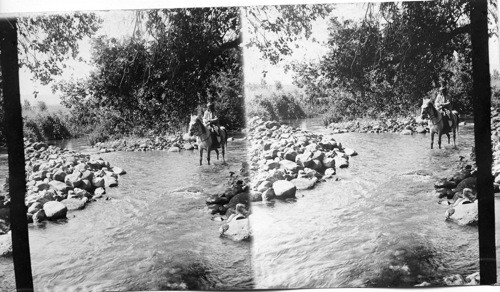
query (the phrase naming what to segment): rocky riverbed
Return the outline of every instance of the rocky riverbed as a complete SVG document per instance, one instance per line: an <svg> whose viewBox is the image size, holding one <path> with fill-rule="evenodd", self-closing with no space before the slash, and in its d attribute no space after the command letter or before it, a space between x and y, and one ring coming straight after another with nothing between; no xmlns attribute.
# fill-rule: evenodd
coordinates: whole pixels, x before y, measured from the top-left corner
<svg viewBox="0 0 500 292"><path fill-rule="evenodd" d="M249 148L249 169L251 173L250 194L251 201L267 201L275 199L295 199L297 190L312 189L321 180L334 177L336 169L348 167L350 157L357 155L356 151L344 147L330 135L322 135L281 124L275 121L265 121L258 117L252 117L247 124L247 135L251 144Z"/></svg>
<svg viewBox="0 0 500 292"><path fill-rule="evenodd" d="M458 165L458 171L450 177L438 180L434 185L436 194L440 204L450 205L444 215L445 219L460 225L470 225L474 226L478 224L478 207L476 181L476 176L475 153L473 148L469 158L462 157ZM497 194L500 190L500 108L491 107L491 137L493 149L493 155L492 174L494 178L494 190ZM449 286L456 285L480 285L479 271L475 273L464 277L458 274L443 278L444 283ZM423 283L419 286L424 286L429 283Z"/></svg>
<svg viewBox="0 0 500 292"><path fill-rule="evenodd" d="M411 117L409 118L382 118L377 120L371 119L362 119L329 124L328 128L332 129L332 133L358 132L361 133L399 133L405 135L410 135L414 133L428 133L429 131L427 121L423 120L418 117L416 118Z"/></svg>
<svg viewBox="0 0 500 292"><path fill-rule="evenodd" d="M65 219L68 211L83 209L87 203L97 199L105 198L106 188L117 187L119 176L127 173L122 169L113 165L99 157L94 157L88 154L83 154L53 146L42 142L35 142L25 138L24 143L26 179L26 193L25 200L28 222L37 223L47 220ZM10 201L7 181L2 187L0 194L0 233L5 234L10 229L9 224L8 212ZM2 235L2 243L8 235Z"/></svg>
<svg viewBox="0 0 500 292"><path fill-rule="evenodd" d="M195 137L189 136L189 134L177 134L179 135L161 136L155 136L140 138L131 137L119 139L103 142L99 142L93 145L100 153L104 153L116 151L160 151L179 152L183 150L193 150L198 148ZM231 141L235 138L229 137L227 141Z"/></svg>

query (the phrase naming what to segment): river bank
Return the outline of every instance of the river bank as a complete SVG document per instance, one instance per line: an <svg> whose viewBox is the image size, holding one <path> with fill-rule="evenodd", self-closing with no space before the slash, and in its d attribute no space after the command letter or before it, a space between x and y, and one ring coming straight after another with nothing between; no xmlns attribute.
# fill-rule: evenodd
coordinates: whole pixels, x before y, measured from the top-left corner
<svg viewBox="0 0 500 292"><path fill-rule="evenodd" d="M350 157L357 155L356 151L344 147L331 136L318 134L296 128L274 121L265 121L259 117L253 117L248 122L248 138L252 143L249 149L249 167L252 179L251 186L251 198L252 202L269 201L275 199L295 199L297 190L312 189L318 182L334 176L337 168L348 168Z"/></svg>
<svg viewBox="0 0 500 292"><path fill-rule="evenodd" d="M157 135L145 137L126 137L118 139L114 139L104 142L98 142L93 145L92 146L102 153L105 153L117 151L161 151L178 152L182 150L193 150L198 148L195 137L192 137L187 134L179 133L175 135ZM229 135L228 142L233 141L237 137L241 138L242 134L241 132L230 132Z"/></svg>
<svg viewBox="0 0 500 292"><path fill-rule="evenodd" d="M108 199L105 195L107 188L116 187L120 176L126 173L123 169L112 165L101 158L64 149L41 142L35 142L31 139L24 138L24 143L26 178L26 193L25 200L28 223L38 224L46 220L54 221L66 219L68 212L83 209L89 203L101 198ZM10 228L9 211L10 202L8 178L2 186L0 193L0 233L7 234ZM6 250L12 248L7 245ZM0 253L9 254L5 251Z"/></svg>

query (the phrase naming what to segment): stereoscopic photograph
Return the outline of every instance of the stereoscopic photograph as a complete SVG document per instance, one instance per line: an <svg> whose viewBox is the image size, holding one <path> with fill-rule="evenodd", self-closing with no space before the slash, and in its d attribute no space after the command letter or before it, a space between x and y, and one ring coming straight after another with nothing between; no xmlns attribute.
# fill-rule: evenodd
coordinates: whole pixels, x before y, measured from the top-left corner
<svg viewBox="0 0 500 292"><path fill-rule="evenodd" d="M1 90L0 135L0 291L114 291L231 290L318 288L391 288L465 286L496 283L495 246L486 245L484 234L495 235L494 209L500 190L500 167L497 160L500 137L500 54L498 38L498 9L496 1L366 2L252 6L252 2L237 6L186 7L40 12L0 13ZM478 67L478 31L484 32L482 47L490 52ZM475 149L484 136L491 140L486 151ZM481 214L490 214L491 229L480 224ZM491 91L478 97L478 87L486 82ZM478 108L482 108L492 119L478 119ZM478 30L478 20L484 20L484 29Z"/></svg>

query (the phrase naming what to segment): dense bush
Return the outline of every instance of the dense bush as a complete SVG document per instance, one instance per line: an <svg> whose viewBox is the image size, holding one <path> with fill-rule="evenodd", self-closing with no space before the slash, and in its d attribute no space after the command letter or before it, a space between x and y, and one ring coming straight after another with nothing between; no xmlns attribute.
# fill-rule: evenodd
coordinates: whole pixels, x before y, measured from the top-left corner
<svg viewBox="0 0 500 292"><path fill-rule="evenodd" d="M278 120L278 121L283 120L304 118L308 116L304 110L304 103L298 95L293 95L288 92L278 91L280 92L273 92L269 94L256 94L251 100L247 102L247 113L250 117L255 116L259 116L267 119Z"/></svg>
<svg viewBox="0 0 500 292"><path fill-rule="evenodd" d="M137 35L121 40L103 37L94 40L92 60L96 68L86 80L79 80L59 84L59 88L63 93L63 103L77 119L83 132L91 135L95 141L119 135L145 136L151 133L162 134L185 130L191 115L201 113L208 100L214 101L218 115L222 124L230 128L238 128L244 126L244 118L241 59L239 12L237 8L206 8L201 9L184 9L143 11L141 16L147 25L146 36Z"/></svg>
<svg viewBox="0 0 500 292"><path fill-rule="evenodd" d="M68 129L67 123L68 123L64 115L61 113L56 114L56 113L39 113L32 117L25 117L24 124L24 137L31 138L37 141L50 140L57 140L70 138L73 136Z"/></svg>

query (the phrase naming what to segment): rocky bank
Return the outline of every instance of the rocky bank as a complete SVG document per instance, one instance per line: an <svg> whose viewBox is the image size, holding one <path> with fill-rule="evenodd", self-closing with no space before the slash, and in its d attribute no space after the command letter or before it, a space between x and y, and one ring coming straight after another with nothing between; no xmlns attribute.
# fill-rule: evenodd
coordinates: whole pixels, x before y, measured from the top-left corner
<svg viewBox="0 0 500 292"><path fill-rule="evenodd" d="M100 153L104 153L116 151L132 151L136 152L141 151L160 151L179 152L183 150L193 150L198 148L195 137L189 136L189 134L177 134L179 135L163 136L154 136L143 138L134 138L130 137L103 142L99 142L93 145ZM228 141L232 141L235 139L229 136Z"/></svg>
<svg viewBox="0 0 500 292"><path fill-rule="evenodd" d="M427 121L419 118L409 117L411 118L381 118L377 120L369 119L363 119L329 124L328 128L332 129L332 133L358 132L361 133L399 133L405 135L410 135L416 133L428 133L429 131Z"/></svg>
<svg viewBox="0 0 500 292"><path fill-rule="evenodd" d="M297 190L312 189L321 180L333 177L336 173L336 169L348 167L350 157L357 155L356 151L343 147L341 143L338 143L332 135L323 135L314 133L285 125L275 121L265 121L259 117L253 117L247 121L247 137L251 144L249 148L249 169L251 173L250 194L251 201L267 201L275 199L284 199L295 198Z"/></svg>
<svg viewBox="0 0 500 292"><path fill-rule="evenodd" d="M83 154L53 146L48 145L42 142L35 142L25 138L24 143L26 179L26 193L25 200L28 223L36 223L46 220L56 220L66 218L67 212L82 209L91 201L104 197L107 188L118 186L118 177L126 173L123 169L112 165L108 162L99 157L92 157L88 154ZM8 192L8 184L6 181L0 193L0 234L8 233L9 227L8 208L10 204L10 198Z"/></svg>

